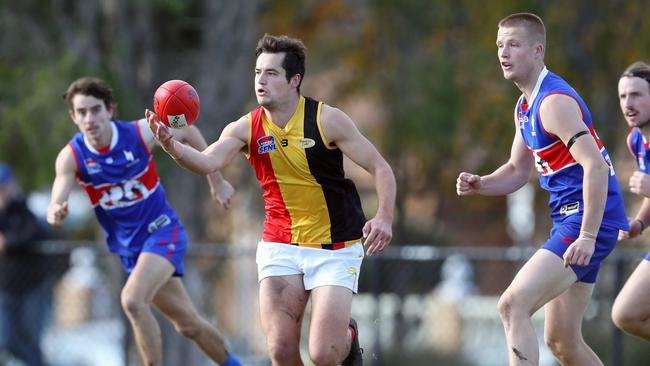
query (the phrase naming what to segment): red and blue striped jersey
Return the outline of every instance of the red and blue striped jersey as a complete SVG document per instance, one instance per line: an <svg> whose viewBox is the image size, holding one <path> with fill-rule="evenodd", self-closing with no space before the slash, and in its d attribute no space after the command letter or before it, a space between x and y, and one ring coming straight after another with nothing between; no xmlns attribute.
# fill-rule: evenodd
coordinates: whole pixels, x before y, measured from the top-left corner
<svg viewBox="0 0 650 366"><path fill-rule="evenodd" d="M99 152L92 147L80 131L68 142L74 154L77 170L77 182L86 192L94 209L97 218L104 231L109 250L120 255L133 255L139 253L147 237L159 227L174 222L180 223L175 213L168 204L164 189L160 182L156 167L149 149L143 140L137 123L114 121L112 125L112 140L108 152Z"/></svg>
<svg viewBox="0 0 650 366"><path fill-rule="evenodd" d="M544 68L540 74L529 101L522 94L517 103L515 109L515 120L526 144L534 156L535 164L541 187L549 193L549 205L552 211L550 216L556 223L571 217L581 222L584 208L583 197L583 169L576 161L560 138L546 131L543 126L539 112L540 105L547 96L555 94L561 94L573 98L579 106L582 113L582 119L591 136L595 141L604 159L610 167L607 200L602 225L622 229L627 229L628 225L622 197L609 155L594 129L590 112L585 103L575 90L560 77Z"/></svg>
<svg viewBox="0 0 650 366"><path fill-rule="evenodd" d="M649 144L645 137L638 128L632 128L627 138L627 145L629 150L636 160L638 169L641 172L648 174L650 174L650 157L648 153L650 148Z"/></svg>

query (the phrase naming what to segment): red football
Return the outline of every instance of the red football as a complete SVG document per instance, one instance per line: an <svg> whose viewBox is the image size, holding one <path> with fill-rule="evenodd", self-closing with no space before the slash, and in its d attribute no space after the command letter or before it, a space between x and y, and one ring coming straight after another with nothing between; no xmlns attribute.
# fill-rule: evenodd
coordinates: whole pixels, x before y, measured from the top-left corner
<svg viewBox="0 0 650 366"><path fill-rule="evenodd" d="M197 92L191 85L184 81L180 80L171 80L164 83L156 90L153 103L154 111L165 125L175 128L182 128L193 124L198 117L200 112L200 100Z"/></svg>

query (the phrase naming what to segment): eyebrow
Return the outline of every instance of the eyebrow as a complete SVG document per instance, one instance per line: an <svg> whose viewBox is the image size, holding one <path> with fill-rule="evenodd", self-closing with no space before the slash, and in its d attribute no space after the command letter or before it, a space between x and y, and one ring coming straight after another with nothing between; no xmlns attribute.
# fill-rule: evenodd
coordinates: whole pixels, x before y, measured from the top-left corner
<svg viewBox="0 0 650 366"><path fill-rule="evenodd" d="M80 107L74 109L76 110L83 110L92 109L101 108L101 104L97 104L87 107Z"/></svg>

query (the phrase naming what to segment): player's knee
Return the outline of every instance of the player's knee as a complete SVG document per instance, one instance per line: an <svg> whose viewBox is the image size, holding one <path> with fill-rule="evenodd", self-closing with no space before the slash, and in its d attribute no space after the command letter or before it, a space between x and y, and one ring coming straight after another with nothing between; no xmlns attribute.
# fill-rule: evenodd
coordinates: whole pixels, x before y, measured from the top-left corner
<svg viewBox="0 0 650 366"><path fill-rule="evenodd" d="M512 316L513 309L515 305L514 298L510 293L506 292L506 293L502 294L498 301L497 305L497 309L500 316L505 325L509 326Z"/></svg>
<svg viewBox="0 0 650 366"><path fill-rule="evenodd" d="M561 361L562 364L573 364L572 360L581 347L585 346L585 343L580 338L568 337L557 332L546 332L544 338L545 343L557 359Z"/></svg>
<svg viewBox="0 0 650 366"><path fill-rule="evenodd" d="M267 342L268 352L270 357L274 364L290 364L296 361L296 359L299 355L298 345L287 341L282 339L269 339Z"/></svg>
<svg viewBox="0 0 650 366"><path fill-rule="evenodd" d="M137 316L147 309L148 304L144 301L127 293L122 292L121 297L121 304L124 311L129 315L133 316Z"/></svg>
<svg viewBox="0 0 650 366"><path fill-rule="evenodd" d="M618 328L628 332L632 327L633 329L634 324L638 322L638 318L628 309L619 301L615 301L612 310L611 316L614 323Z"/></svg>
<svg viewBox="0 0 650 366"><path fill-rule="evenodd" d="M310 347L309 351L309 355L311 360L313 364L320 366L329 365L337 365L340 361L341 356L334 345L321 345L323 346Z"/></svg>

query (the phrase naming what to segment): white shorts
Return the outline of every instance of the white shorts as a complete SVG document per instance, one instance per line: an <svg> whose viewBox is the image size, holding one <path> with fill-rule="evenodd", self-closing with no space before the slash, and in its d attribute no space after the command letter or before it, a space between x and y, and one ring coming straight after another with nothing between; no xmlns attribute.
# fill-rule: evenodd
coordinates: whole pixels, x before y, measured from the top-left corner
<svg viewBox="0 0 650 366"><path fill-rule="evenodd" d="M361 241L344 248L332 250L304 247L288 244L260 241L258 245L256 256L256 260L258 267L258 281L270 276L281 276L302 274L305 291L322 286L340 286L345 287L357 293L359 276L361 264L364 257L364 251Z"/></svg>

